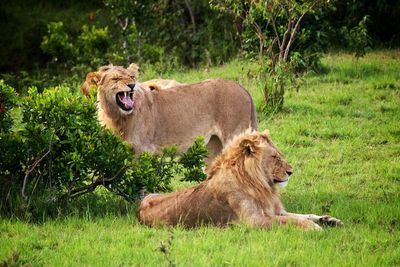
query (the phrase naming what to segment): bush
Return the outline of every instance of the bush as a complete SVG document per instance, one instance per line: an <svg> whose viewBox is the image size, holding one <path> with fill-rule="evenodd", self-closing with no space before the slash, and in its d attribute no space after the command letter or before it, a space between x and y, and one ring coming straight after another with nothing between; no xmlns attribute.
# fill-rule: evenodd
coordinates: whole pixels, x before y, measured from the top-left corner
<svg viewBox="0 0 400 267"><path fill-rule="evenodd" d="M0 80L0 133L5 133L9 131L13 124L13 120L10 113L11 109L15 107L17 103L17 96L15 91L12 87L5 84L3 80Z"/></svg>
<svg viewBox="0 0 400 267"><path fill-rule="evenodd" d="M48 24L48 35L44 36L41 44L41 48L45 53L49 54L54 62L64 62L68 60L72 60L76 56L78 51L73 45L68 34L64 30L63 22L52 22Z"/></svg>
<svg viewBox="0 0 400 267"><path fill-rule="evenodd" d="M5 84L4 81L0 80L0 145L1 149L0 158L0 210L7 209L9 208L8 202L9 198L9 192L11 189L15 190L13 183L18 177L22 176L22 171L20 165L22 158L22 154L18 153L21 147L22 140L21 140L20 136L12 131L12 127L14 126L14 120L12 116L12 111L17 105L18 98L13 88Z"/></svg>
<svg viewBox="0 0 400 267"><path fill-rule="evenodd" d="M2 133L0 141L4 150L2 154L1 178L7 186L7 199L2 199L1 208L4 213L22 214L26 211L35 217L41 213L53 214L71 199L93 191L99 186L105 187L108 191L123 197L127 200L136 200L140 195L140 191L144 189L150 192L169 190L171 178L180 173L194 174L204 163L201 158L205 155L204 145L198 140L188 154L178 157L175 147L167 148L160 156L145 153L135 158L132 154L132 148L99 124L96 118L95 96L88 98L84 97L65 86L60 86L53 88L49 88L40 93L33 87L29 89L28 96L22 100L22 125L20 130L16 132L9 131ZM2 95L7 95L9 100L13 99L13 89L1 82ZM1 125L7 125L7 116L1 116ZM200 180L197 173L195 179ZM186 158L190 156L193 160Z"/></svg>
<svg viewBox="0 0 400 267"><path fill-rule="evenodd" d="M80 46L79 48L80 54L79 61L88 63L92 65L92 67L97 67L97 65L103 63L101 59L102 59L107 52L110 46L110 37L108 31L108 27L102 28L98 28L97 29L95 25L91 26L85 25L82 28L82 33L78 38Z"/></svg>
<svg viewBox="0 0 400 267"><path fill-rule="evenodd" d="M357 26L356 26L350 30L348 38L348 42L351 50L356 58L357 59L364 57L371 44L372 44L371 39L368 33L367 25L368 21L368 16L364 16L360 21Z"/></svg>
<svg viewBox="0 0 400 267"><path fill-rule="evenodd" d="M41 46L42 51L51 56L53 62L67 63L70 67L80 64L91 64L93 68L111 61L115 64L127 65L133 62L157 64L161 62L164 69L166 64L176 64L194 67L203 64L222 63L233 57L238 51L237 38L234 27L227 15L222 15L210 8L208 1L178 1L174 2L152 1L133 1L105 0L103 8L98 10L96 17L104 18L90 21L91 25L82 25L82 30L65 29L62 21L48 23L48 34L44 36Z"/></svg>

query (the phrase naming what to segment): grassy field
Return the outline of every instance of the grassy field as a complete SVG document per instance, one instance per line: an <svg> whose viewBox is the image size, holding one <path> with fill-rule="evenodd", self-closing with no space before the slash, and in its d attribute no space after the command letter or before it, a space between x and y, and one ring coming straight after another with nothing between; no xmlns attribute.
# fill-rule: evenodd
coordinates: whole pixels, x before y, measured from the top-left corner
<svg viewBox="0 0 400 267"><path fill-rule="evenodd" d="M294 174L289 184L281 193L287 210L299 213L329 214L342 220L345 226L339 228L326 228L321 232L303 232L294 227L276 227L268 231L240 226L224 229L208 227L192 230L177 228L153 229L139 225L136 220L134 207L127 207L128 213L124 214L114 210L114 204L105 205L102 212L92 204L81 203L82 207L77 214L36 224L4 219L0 219L0 266L16 265L51 266L166 266L170 265L187 266L400 266L400 50L372 52L358 62L358 68L352 56L345 54L329 54L324 57L325 74L307 76L299 90L287 91L284 111L271 118L259 118L259 129L269 128L273 138L294 168ZM257 104L261 101L261 84L252 76L257 65L236 61L222 67L212 68L209 72L195 71L170 75L181 82L192 82L212 77L221 77L237 80L250 90ZM154 74L149 72L142 79L149 78ZM188 186L176 183L176 187Z"/></svg>

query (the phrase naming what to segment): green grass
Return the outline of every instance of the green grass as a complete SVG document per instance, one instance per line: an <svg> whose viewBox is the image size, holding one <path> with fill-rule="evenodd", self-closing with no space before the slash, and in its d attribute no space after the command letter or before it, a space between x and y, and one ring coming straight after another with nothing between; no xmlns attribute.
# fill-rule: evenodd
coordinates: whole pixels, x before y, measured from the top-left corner
<svg viewBox="0 0 400 267"><path fill-rule="evenodd" d="M325 55L323 61L327 73L321 75L307 75L299 91L287 91L284 110L270 119L260 116L259 129L269 128L273 138L294 168L294 174L287 188L281 192L283 200L288 211L303 213L330 214L345 222L342 228L325 228L323 232L304 232L294 227L275 227L271 230L252 229L242 226L223 229L208 227L191 230L176 228L153 229L139 225L136 220L134 207L127 207L125 212L113 211L114 204L104 207L104 215L93 203L88 206L83 205L76 215L46 220L40 224L4 219L0 219L0 262L19 265L48 266L166 266L172 264L183 266L391 266L400 266L400 50L372 52L356 64L352 56L344 54ZM184 82L192 82L213 77L220 77L237 80L250 90L257 104L261 102L260 82L254 79L255 64L235 61L225 66L211 69L208 73L201 70L173 74L169 77ZM189 185L175 183L176 188Z"/></svg>

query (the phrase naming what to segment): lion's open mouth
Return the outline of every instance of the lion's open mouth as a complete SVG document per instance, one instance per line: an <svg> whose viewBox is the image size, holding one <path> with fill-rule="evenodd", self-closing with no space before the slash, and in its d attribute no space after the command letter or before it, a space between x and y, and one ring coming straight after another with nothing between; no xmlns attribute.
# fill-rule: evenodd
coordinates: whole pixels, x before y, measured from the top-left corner
<svg viewBox="0 0 400 267"><path fill-rule="evenodd" d="M125 111L129 111L133 110L134 106L134 102L133 97L134 92L130 92L124 91L126 92L120 92L116 94L116 101L118 105L121 109Z"/></svg>

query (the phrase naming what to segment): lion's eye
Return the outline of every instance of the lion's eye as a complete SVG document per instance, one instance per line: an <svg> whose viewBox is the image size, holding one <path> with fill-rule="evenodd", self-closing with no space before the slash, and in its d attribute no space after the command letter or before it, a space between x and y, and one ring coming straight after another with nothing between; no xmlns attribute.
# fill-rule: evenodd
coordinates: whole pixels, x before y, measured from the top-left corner
<svg viewBox="0 0 400 267"><path fill-rule="evenodd" d="M121 78L117 76L116 76L112 78L113 81L117 81Z"/></svg>

